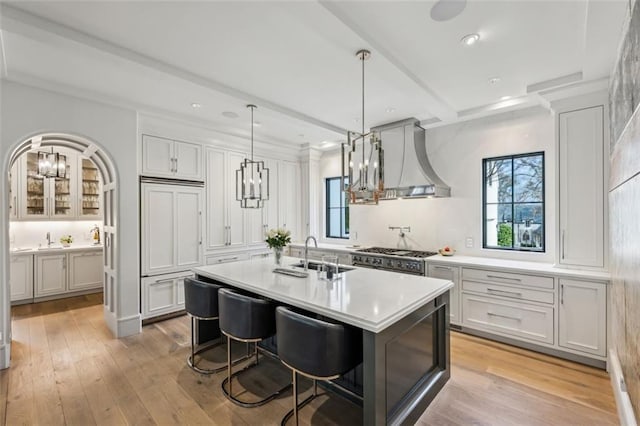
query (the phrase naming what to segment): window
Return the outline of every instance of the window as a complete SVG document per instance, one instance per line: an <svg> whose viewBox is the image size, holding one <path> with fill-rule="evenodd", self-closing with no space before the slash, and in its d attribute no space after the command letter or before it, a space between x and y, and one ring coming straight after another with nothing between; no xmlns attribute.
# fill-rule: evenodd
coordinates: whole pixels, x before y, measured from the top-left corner
<svg viewBox="0 0 640 426"><path fill-rule="evenodd" d="M326 208L326 238L341 238L345 239L349 238L349 209L346 197L340 186L341 182L341 177L326 178L326 188L325 192ZM345 177L345 182L348 180Z"/></svg>
<svg viewBox="0 0 640 426"><path fill-rule="evenodd" d="M483 248L545 252L544 193L544 152L535 153L484 159L483 163L484 176L483 193Z"/></svg>

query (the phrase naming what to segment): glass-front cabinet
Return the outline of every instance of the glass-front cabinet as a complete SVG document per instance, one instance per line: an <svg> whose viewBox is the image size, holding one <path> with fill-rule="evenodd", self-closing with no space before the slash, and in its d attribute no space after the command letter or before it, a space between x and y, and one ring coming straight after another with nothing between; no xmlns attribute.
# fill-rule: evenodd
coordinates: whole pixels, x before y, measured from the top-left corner
<svg viewBox="0 0 640 426"><path fill-rule="evenodd" d="M21 188L21 209L20 217L32 219L45 218L49 219L49 179L38 174L38 153L34 151L23 155L21 164L22 168L23 176Z"/></svg>
<svg viewBox="0 0 640 426"><path fill-rule="evenodd" d="M100 200L101 194L101 181L99 171L94 163L90 159L78 157L79 175L79 186L78 190L79 198L79 209L78 216L85 219L101 218Z"/></svg>
<svg viewBox="0 0 640 426"><path fill-rule="evenodd" d="M18 218L18 192L19 194L18 185L18 161L11 166L9 178L10 184L9 189L10 193L9 196L9 200L10 220L14 220Z"/></svg>

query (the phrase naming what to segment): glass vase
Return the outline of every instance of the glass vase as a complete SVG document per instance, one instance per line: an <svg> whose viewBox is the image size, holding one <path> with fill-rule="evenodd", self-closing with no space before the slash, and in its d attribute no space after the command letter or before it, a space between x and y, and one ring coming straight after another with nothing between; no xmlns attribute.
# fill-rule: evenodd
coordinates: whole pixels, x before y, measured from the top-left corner
<svg viewBox="0 0 640 426"><path fill-rule="evenodd" d="M283 248L281 247L275 247L273 248L274 254L274 259L275 263L277 266L281 266L282 264L282 260Z"/></svg>

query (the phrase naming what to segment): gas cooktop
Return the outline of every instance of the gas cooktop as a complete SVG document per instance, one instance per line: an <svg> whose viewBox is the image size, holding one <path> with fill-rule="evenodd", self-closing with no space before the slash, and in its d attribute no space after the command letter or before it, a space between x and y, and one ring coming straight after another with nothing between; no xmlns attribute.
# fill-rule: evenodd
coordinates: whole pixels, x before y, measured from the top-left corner
<svg viewBox="0 0 640 426"><path fill-rule="evenodd" d="M417 258L424 258L436 255L436 252L424 251L419 251L402 249L394 248L372 247L370 248L356 250L357 252L364 253L378 254L390 256L410 257Z"/></svg>

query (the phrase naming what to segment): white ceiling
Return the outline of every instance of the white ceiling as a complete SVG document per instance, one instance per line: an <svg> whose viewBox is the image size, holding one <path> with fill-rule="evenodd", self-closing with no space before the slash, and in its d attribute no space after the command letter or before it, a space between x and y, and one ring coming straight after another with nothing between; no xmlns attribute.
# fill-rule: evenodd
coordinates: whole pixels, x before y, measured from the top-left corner
<svg viewBox="0 0 640 426"><path fill-rule="evenodd" d="M375 1L333 2L298 1L226 2L95 2L31 2L3 3L0 24L4 62L3 78L42 86L148 111L211 123L223 131L246 136L250 120L244 104L257 103L256 120L263 124L255 130L258 139L296 145L342 139L344 129L357 130L360 126L360 64L354 52L366 47L374 53L366 65L366 127L415 116L426 124L448 122L542 101L536 93L527 93L527 86L575 73L581 83L606 78L612 68L628 1L468 1L463 13L448 22L436 22L429 17L434 2ZM480 33L480 42L469 48L459 41L467 33ZM223 110L239 113L237 120L222 116ZM492 76L502 79L496 84L487 83ZM518 98L510 102L500 101L503 96ZM193 101L202 104L202 109L191 108Z"/></svg>

